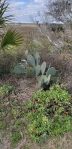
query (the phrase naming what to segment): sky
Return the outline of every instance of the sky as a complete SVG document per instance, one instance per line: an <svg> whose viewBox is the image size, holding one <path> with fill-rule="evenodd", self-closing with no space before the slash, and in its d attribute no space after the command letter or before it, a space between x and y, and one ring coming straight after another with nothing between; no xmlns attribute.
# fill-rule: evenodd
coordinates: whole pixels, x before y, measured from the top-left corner
<svg viewBox="0 0 72 149"><path fill-rule="evenodd" d="M9 7L8 14L12 14L14 17L13 21L20 23L29 23L33 22L37 20L40 20L41 22L40 18L41 20L40 16L40 12L43 16L44 7L45 9L45 4L46 0L7 0L9 4Z"/></svg>
<svg viewBox="0 0 72 149"><path fill-rule="evenodd" d="M13 15L13 19L12 20L13 22L22 23L30 23L34 22L33 23L37 21L38 20L41 22L45 21L42 19L46 19L44 17L44 12L46 9L46 4L50 4L48 3L53 1L55 0L7 0L7 1L9 4L9 8L7 14L10 15L10 14ZM51 22L56 22L56 21L52 16L48 16L48 20L46 21Z"/></svg>

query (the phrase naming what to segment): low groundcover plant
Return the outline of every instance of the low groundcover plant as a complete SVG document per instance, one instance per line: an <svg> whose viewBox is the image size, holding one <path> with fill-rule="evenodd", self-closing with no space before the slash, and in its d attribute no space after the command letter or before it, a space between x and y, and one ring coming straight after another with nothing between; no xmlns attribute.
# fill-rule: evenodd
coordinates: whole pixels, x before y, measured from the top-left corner
<svg viewBox="0 0 72 149"><path fill-rule="evenodd" d="M72 131L72 108L71 97L67 91L63 89L58 85L55 85L51 87L50 90L46 91L47 92L43 91L40 90L35 93L34 94L32 98L29 102L27 106L28 114L27 112L28 128L27 126L31 139L37 142L41 142L39 141L44 140L49 136L57 136L66 132Z"/></svg>

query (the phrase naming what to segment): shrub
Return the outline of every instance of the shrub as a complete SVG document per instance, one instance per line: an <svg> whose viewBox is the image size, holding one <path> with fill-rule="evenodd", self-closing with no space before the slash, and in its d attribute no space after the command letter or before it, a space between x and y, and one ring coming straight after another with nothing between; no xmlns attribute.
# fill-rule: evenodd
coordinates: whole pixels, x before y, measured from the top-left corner
<svg viewBox="0 0 72 149"><path fill-rule="evenodd" d="M13 145L16 145L22 138L21 134L19 133L21 132L15 131L13 133L12 131L11 140Z"/></svg>
<svg viewBox="0 0 72 149"><path fill-rule="evenodd" d="M27 125L28 131L29 133L31 138L35 141L39 142L44 139L45 139L49 136L64 134L64 132L67 132L72 130L72 126L71 128L72 122L72 103L70 101L71 98L67 91L63 89L58 85L54 85L54 86L49 89L51 90L44 92L46 91L38 91L33 95L32 100L30 100L27 107L28 109L27 117L28 121L28 127Z"/></svg>
<svg viewBox="0 0 72 149"><path fill-rule="evenodd" d="M0 85L0 97L3 97L9 94L10 93L11 93L14 88L14 87L8 84L2 84L4 85Z"/></svg>

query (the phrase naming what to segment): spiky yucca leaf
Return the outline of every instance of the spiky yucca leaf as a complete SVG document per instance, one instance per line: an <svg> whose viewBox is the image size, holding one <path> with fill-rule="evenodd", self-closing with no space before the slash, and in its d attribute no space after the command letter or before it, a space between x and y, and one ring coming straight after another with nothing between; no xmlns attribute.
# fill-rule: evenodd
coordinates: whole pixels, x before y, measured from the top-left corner
<svg viewBox="0 0 72 149"><path fill-rule="evenodd" d="M14 30L10 30L12 29L8 30L6 34L4 36L1 42L1 48L3 49L7 47L9 45L17 46L21 44L22 42L22 37L19 33Z"/></svg>

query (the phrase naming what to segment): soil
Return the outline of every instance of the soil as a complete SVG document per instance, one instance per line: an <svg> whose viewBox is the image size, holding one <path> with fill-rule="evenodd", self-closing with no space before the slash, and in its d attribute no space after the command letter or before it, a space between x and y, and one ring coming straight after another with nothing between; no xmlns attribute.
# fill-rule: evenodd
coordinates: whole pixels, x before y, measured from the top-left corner
<svg viewBox="0 0 72 149"><path fill-rule="evenodd" d="M2 77L4 78L0 80L0 84L8 83L15 86L16 88L14 92L13 90L13 92L10 96L11 98L15 98L19 100L23 100L23 101L31 98L32 95L35 91L37 89L36 82L35 78L18 78L11 76L4 76L6 77Z"/></svg>
<svg viewBox="0 0 72 149"><path fill-rule="evenodd" d="M15 93L11 94L11 98L15 98L14 97L18 99L19 100L23 100L23 101L31 98L32 94L34 93L36 89L36 86L35 81L36 83L35 79L31 79L27 78L28 79L19 79L18 82L18 86L15 91Z"/></svg>

